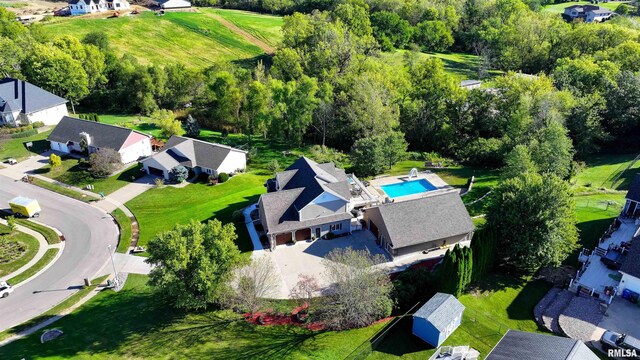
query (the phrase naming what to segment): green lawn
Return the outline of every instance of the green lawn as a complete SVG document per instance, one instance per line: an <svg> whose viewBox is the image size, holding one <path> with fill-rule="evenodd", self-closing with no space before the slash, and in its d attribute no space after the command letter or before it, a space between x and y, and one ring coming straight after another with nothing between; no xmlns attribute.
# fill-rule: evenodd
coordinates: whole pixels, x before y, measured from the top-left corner
<svg viewBox="0 0 640 360"><path fill-rule="evenodd" d="M533 318L533 308L549 289L550 285L543 281L529 281L501 275L492 275L469 294L462 295L459 299L466 307L461 326L447 339L443 345L459 346L468 345L478 350L483 358L490 351L508 329L536 332L541 331ZM377 348L367 359L426 359L434 353L435 349L411 334L411 318L407 317L400 322Z"/></svg>
<svg viewBox="0 0 640 360"><path fill-rule="evenodd" d="M263 55L263 51L257 46L227 28L209 15L212 10L201 8L199 12L167 12L163 17L156 16L154 12L144 11L140 15L115 18L61 18L44 24L43 31L50 36L74 35L81 37L91 31L104 31L116 51L121 54L128 53L134 55L141 63L152 64L182 63L190 67L206 67L222 61L232 61L252 59ZM279 41L282 19L277 17L243 12L223 10L214 11L260 39L269 39L273 42Z"/></svg>
<svg viewBox="0 0 640 360"><path fill-rule="evenodd" d="M8 283L15 285L19 283L28 279L42 269L54 259L57 254L59 250L58 248L51 248L46 250L45 254L32 266L27 269L26 271L19 274L8 280Z"/></svg>
<svg viewBox="0 0 640 360"><path fill-rule="evenodd" d="M434 57L439 59L443 62L445 70L450 74L456 76L461 80L474 79L480 79L480 71L483 61L481 57L476 55L461 53L419 53L419 59L430 57ZM382 59L386 62L394 66L404 66L404 59L408 52L405 50L398 50L392 53L386 52L381 54ZM486 73L486 78L491 78L499 75L503 72L496 70L491 70ZM483 84L486 82L483 79Z"/></svg>
<svg viewBox="0 0 640 360"><path fill-rule="evenodd" d="M88 190L97 193L109 194L130 183L132 179L140 177L142 174L140 170L143 167L139 164L131 165L121 172L113 176L106 178L94 178L89 172L87 168L88 164L72 157L63 157L62 165L58 167L53 168L49 165L35 171L42 175L66 184L80 188L85 189L88 184L93 185L94 189Z"/></svg>
<svg viewBox="0 0 640 360"><path fill-rule="evenodd" d="M11 231L7 225L0 224L0 237L2 237L6 244L0 246L0 248L9 248L10 245L13 250L16 243L21 244L23 250L17 253L12 252L14 255L9 262L8 254L4 255L0 251L0 276L5 276L17 270L29 262L36 254L38 252L39 244L38 240L32 236L18 231Z"/></svg>
<svg viewBox="0 0 640 360"><path fill-rule="evenodd" d="M16 219L17 223L23 226L38 232L44 236L48 244L53 244L60 243L60 236L52 229L48 227L34 222L26 219Z"/></svg>
<svg viewBox="0 0 640 360"><path fill-rule="evenodd" d="M342 359L364 341L385 325L381 324L362 329L340 332L312 332L298 327L280 326L261 327L252 325L243 320L241 316L227 311L209 311L185 315L178 311L168 309L146 284L146 277L141 275L129 275L125 288L121 292L103 291L81 307L48 328L60 328L65 334L58 339L41 345L39 332L0 348L0 358L5 359L37 358L42 359L68 359L160 358L221 359Z"/></svg>
<svg viewBox="0 0 640 360"><path fill-rule="evenodd" d="M49 149L49 144L46 139L51 131L46 131L29 137L23 138L0 140L0 161L3 161L9 158L14 158L20 161L25 159L33 155L41 153ZM33 146L29 151L25 145L25 144L32 141Z"/></svg>
<svg viewBox="0 0 640 360"><path fill-rule="evenodd" d="M120 236L118 245L117 252L122 253L126 253L131 245L132 235L132 223L130 218L120 209L115 209L111 214L118 224L120 231Z"/></svg>
<svg viewBox="0 0 640 360"><path fill-rule="evenodd" d="M639 154L603 154L591 155L585 159L586 168L577 175L572 181L578 187L601 188L605 188L617 190L627 190L630 183L635 175L640 172L640 161L633 163L634 159ZM615 184L612 183L616 180Z"/></svg>
<svg viewBox="0 0 640 360"><path fill-rule="evenodd" d="M85 202L89 202L98 200L98 197L88 196L73 189L46 181L38 178L32 177L32 184L69 197Z"/></svg>
<svg viewBox="0 0 640 360"><path fill-rule="evenodd" d="M567 2L548 5L544 6L541 12L558 13L563 13L565 8L574 5L592 5L592 3L587 1L577 1L573 2ZM595 5L614 11L619 5L624 3L628 4L631 2L625 1L621 2L615 1L609 2L600 2Z"/></svg>

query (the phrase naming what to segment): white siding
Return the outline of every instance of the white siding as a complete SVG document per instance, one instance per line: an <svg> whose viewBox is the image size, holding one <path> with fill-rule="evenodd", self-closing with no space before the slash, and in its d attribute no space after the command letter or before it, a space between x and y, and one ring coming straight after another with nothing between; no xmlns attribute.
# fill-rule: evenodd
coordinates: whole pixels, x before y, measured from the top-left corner
<svg viewBox="0 0 640 360"><path fill-rule="evenodd" d="M162 170L164 175L162 176L166 179L169 179L169 170L166 169L161 165L154 159L153 158L149 158L149 159L144 161L143 163L143 167L146 173L150 175L149 167L151 167Z"/></svg>
<svg viewBox="0 0 640 360"><path fill-rule="evenodd" d="M192 4L188 1L182 0L170 0L161 4L162 9L182 8L190 8Z"/></svg>
<svg viewBox="0 0 640 360"><path fill-rule="evenodd" d="M119 151L121 158L123 164L131 163L137 160L142 157L151 156L152 152L151 146L149 138L145 138L141 141L139 141Z"/></svg>
<svg viewBox="0 0 640 360"><path fill-rule="evenodd" d="M42 121L46 125L54 125L58 124L62 117L67 116L68 112L66 104L62 104L57 106L46 109L36 112L27 115L28 120L31 124L38 121Z"/></svg>
<svg viewBox="0 0 640 360"><path fill-rule="evenodd" d="M618 295L622 294L622 290L628 289L634 292L639 293L640 293L640 279L637 278L628 274L622 273L622 278L620 284L620 288L618 291Z"/></svg>
<svg viewBox="0 0 640 360"><path fill-rule="evenodd" d="M233 173L237 170L244 170L246 167L246 154L243 152L235 151L231 151L216 170L219 173Z"/></svg>

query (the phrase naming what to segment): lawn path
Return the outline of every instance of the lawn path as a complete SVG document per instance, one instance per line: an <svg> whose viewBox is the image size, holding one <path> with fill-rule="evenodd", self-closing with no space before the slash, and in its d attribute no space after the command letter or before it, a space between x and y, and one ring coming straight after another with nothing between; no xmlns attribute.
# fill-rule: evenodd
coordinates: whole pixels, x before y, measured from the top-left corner
<svg viewBox="0 0 640 360"><path fill-rule="evenodd" d="M243 30L231 22L216 14L207 13L206 16L210 17L214 19L219 22L230 30L236 33L244 39L257 46L267 53L268 55L272 55L275 53L275 49L261 40L255 37L249 33Z"/></svg>

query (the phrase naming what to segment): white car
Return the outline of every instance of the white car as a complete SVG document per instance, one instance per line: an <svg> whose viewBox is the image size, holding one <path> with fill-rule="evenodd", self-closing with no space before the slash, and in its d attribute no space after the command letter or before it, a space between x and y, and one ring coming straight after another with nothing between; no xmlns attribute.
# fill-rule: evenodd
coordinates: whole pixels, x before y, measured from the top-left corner
<svg viewBox="0 0 640 360"><path fill-rule="evenodd" d="M1 281L3 282L0 282L0 298L4 298L9 296L9 294L13 292L14 288L6 282L5 281Z"/></svg>
<svg viewBox="0 0 640 360"><path fill-rule="evenodd" d="M6 160L6 164L7 163L11 165L13 165L17 164L17 160L13 158L10 158Z"/></svg>

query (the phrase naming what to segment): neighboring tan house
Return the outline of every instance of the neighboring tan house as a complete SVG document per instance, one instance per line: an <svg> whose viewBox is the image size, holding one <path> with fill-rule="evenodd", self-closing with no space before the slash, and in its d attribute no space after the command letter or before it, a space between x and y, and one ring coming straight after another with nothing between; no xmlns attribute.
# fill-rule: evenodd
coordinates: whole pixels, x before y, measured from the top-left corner
<svg viewBox="0 0 640 360"><path fill-rule="evenodd" d="M51 133L47 139L49 142L52 150L64 153L73 153L85 154L85 150L90 154L102 148L111 148L119 153L123 164L134 162L140 158L148 156L152 154L150 136L133 130L117 126L91 121L74 118L65 116Z"/></svg>
<svg viewBox="0 0 640 360"><path fill-rule="evenodd" d="M146 172L169 180L169 172L174 168L181 165L192 171L196 174L204 173L216 176L222 173L233 173L245 170L246 166L246 151L227 146L179 136L172 136L166 143L161 151L141 161Z"/></svg>
<svg viewBox="0 0 640 360"><path fill-rule="evenodd" d="M12 126L27 125L36 122L42 122L46 125L56 125L64 116L68 115L66 104L67 100L25 81L12 78L4 78L0 80L0 125Z"/></svg>
<svg viewBox="0 0 640 360"><path fill-rule="evenodd" d="M109 9L106 0L68 0L69 9L72 16L89 14L107 11Z"/></svg>
<svg viewBox="0 0 640 360"><path fill-rule="evenodd" d="M564 20L572 21L576 19L582 19L586 22L601 22L607 20L612 17L615 13L610 10L593 5L572 5L564 9L563 16Z"/></svg>
<svg viewBox="0 0 640 360"><path fill-rule="evenodd" d="M599 357L590 350L582 341L560 336L526 332L514 330L508 330L507 332L486 357L485 360L590 360L599 360Z"/></svg>
<svg viewBox="0 0 640 360"><path fill-rule="evenodd" d="M337 235L351 232L351 222L354 217L352 211L355 207L368 205L378 202L377 198L368 193L360 181L352 174L347 175L343 169L337 169L333 163L319 164L305 157L301 157L284 171L276 173L275 178L268 180L265 185L269 192L261 196L258 204L260 219L268 238L271 249L275 249L277 245L287 244L291 242L312 239L317 239L331 233Z"/></svg>
<svg viewBox="0 0 640 360"><path fill-rule="evenodd" d="M191 2L186 0L155 0L154 3L162 9L168 10L173 9L178 9L191 8Z"/></svg>
<svg viewBox="0 0 640 360"><path fill-rule="evenodd" d="M435 192L431 195L416 199L382 204L371 208L364 209L364 221L369 230L376 236L377 242L382 247L393 257L405 255L416 252L433 250L454 245L458 243L462 246L468 246L473 235L475 229L471 218L457 191L448 191L444 192Z"/></svg>
<svg viewBox="0 0 640 360"><path fill-rule="evenodd" d="M622 213L626 216L633 218L637 217L640 213L640 173L636 174L633 180L625 197L626 201Z"/></svg>

